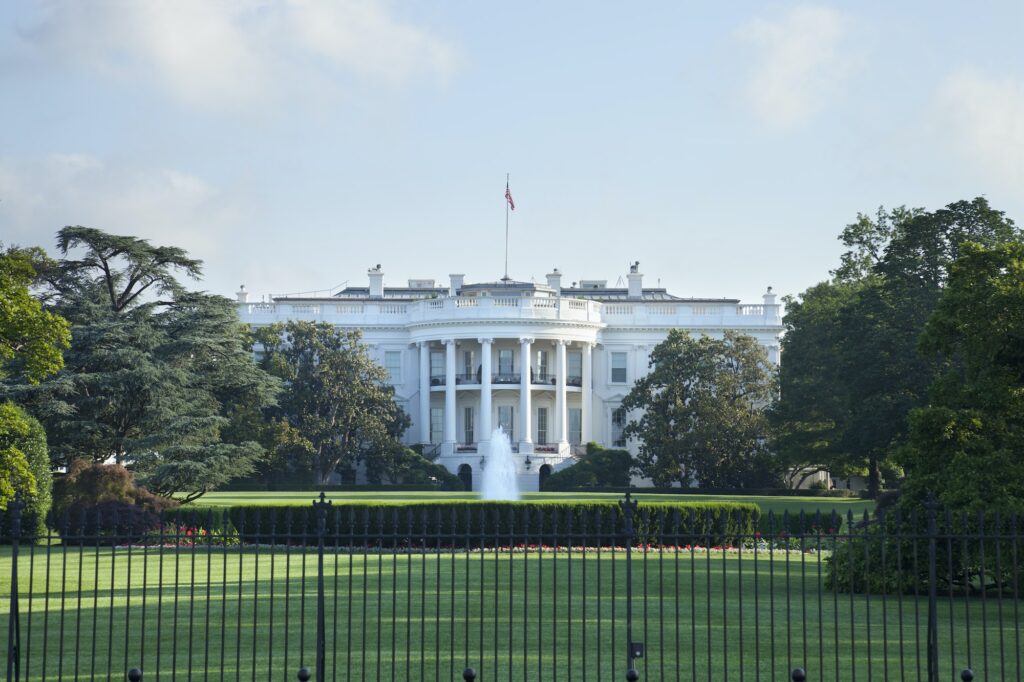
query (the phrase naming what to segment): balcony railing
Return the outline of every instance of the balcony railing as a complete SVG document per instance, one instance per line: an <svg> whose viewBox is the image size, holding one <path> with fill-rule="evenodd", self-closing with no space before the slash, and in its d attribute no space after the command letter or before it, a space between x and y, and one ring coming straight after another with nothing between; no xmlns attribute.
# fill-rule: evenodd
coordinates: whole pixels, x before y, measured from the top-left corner
<svg viewBox="0 0 1024 682"><path fill-rule="evenodd" d="M446 383L446 377L443 375L439 375L435 376L430 376L430 386L444 386Z"/></svg>
<svg viewBox="0 0 1024 682"><path fill-rule="evenodd" d="M566 382L568 386L578 387L582 387L582 376L568 376Z"/></svg>
<svg viewBox="0 0 1024 682"><path fill-rule="evenodd" d="M556 377L554 373L546 372L539 372L535 373L531 373L531 383L536 384L549 384L554 385L556 382Z"/></svg>
<svg viewBox="0 0 1024 682"><path fill-rule="evenodd" d="M521 375L517 373L497 373L492 375L492 383L497 384L518 384L521 380Z"/></svg>
<svg viewBox="0 0 1024 682"><path fill-rule="evenodd" d="M462 373L456 375L456 385L473 384L480 384L480 376L476 373Z"/></svg>

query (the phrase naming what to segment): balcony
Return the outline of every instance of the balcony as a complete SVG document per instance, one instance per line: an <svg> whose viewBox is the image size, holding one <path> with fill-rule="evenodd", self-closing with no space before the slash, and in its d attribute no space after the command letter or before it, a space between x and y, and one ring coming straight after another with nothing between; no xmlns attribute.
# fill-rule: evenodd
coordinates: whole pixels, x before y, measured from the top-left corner
<svg viewBox="0 0 1024 682"><path fill-rule="evenodd" d="M446 377L443 375L430 376L430 386L442 386L446 385Z"/></svg>
<svg viewBox="0 0 1024 682"><path fill-rule="evenodd" d="M568 376L566 382L567 386L578 387L582 387L582 376Z"/></svg>
<svg viewBox="0 0 1024 682"><path fill-rule="evenodd" d="M521 375L517 373L497 373L492 375L492 383L498 385L519 384L521 380Z"/></svg>
<svg viewBox="0 0 1024 682"><path fill-rule="evenodd" d="M480 376L476 373L462 373L456 375L456 384L459 385L476 385L480 384Z"/></svg>

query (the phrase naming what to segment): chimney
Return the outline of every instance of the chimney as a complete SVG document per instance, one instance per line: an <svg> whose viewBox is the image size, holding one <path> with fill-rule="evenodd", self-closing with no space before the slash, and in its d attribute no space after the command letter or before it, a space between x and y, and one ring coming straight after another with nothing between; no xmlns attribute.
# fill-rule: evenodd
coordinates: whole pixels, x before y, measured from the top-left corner
<svg viewBox="0 0 1024 682"><path fill-rule="evenodd" d="M241 284L238 292L236 292L237 301L240 303L246 303L248 299L248 293L246 289L244 284Z"/></svg>
<svg viewBox="0 0 1024 682"><path fill-rule="evenodd" d="M383 282L384 274L381 269L381 265L377 264L375 267L368 270L369 278L369 296L373 298L383 298L384 289Z"/></svg>
<svg viewBox="0 0 1024 682"><path fill-rule="evenodd" d="M639 299L643 297L642 286L642 275L639 271L639 261L636 262L630 266L630 271L628 275L628 296L632 299Z"/></svg>
<svg viewBox="0 0 1024 682"><path fill-rule="evenodd" d="M561 286L560 285L561 274L558 268L554 268L551 273L546 274L547 281L547 285L555 290L556 295L560 295Z"/></svg>
<svg viewBox="0 0 1024 682"><path fill-rule="evenodd" d="M767 306L776 304L776 297L771 286L769 286L766 292L763 296L764 305Z"/></svg>
<svg viewBox="0 0 1024 682"><path fill-rule="evenodd" d="M450 287L449 296L457 296L458 290L463 286L465 274L450 274Z"/></svg>

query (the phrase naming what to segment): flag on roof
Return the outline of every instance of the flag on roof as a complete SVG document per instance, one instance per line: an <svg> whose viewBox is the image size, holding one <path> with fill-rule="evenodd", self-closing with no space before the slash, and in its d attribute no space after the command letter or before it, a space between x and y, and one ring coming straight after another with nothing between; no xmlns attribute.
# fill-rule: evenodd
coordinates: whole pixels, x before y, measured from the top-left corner
<svg viewBox="0 0 1024 682"><path fill-rule="evenodd" d="M512 197L510 191L508 183L506 185L505 199L506 198L508 203L511 210L515 210L515 205Z"/></svg>

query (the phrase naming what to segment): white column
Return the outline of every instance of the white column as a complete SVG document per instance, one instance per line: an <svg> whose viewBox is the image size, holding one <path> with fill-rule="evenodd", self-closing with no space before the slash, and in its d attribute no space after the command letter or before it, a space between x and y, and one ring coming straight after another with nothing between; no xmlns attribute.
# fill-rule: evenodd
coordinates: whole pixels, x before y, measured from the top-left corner
<svg viewBox="0 0 1024 682"><path fill-rule="evenodd" d="M592 362L593 344L586 342L583 346L582 367L581 408L581 439L583 445L593 440L592 431L592 397L593 379Z"/></svg>
<svg viewBox="0 0 1024 682"><path fill-rule="evenodd" d="M530 357L532 338L520 338L521 350L520 371L521 375L520 388L520 435L519 442L523 445L532 444L531 421L531 398L530 375L531 366Z"/></svg>
<svg viewBox="0 0 1024 682"><path fill-rule="evenodd" d="M492 338L480 338L481 350L481 382L479 426L480 436L476 439L481 443L490 441L492 430L491 420L492 408L492 390L491 386L492 376Z"/></svg>
<svg viewBox="0 0 1024 682"><path fill-rule="evenodd" d="M556 414L555 423L560 452L567 444L567 411L566 388L567 356L567 346L569 342L565 340L557 340L556 376Z"/></svg>
<svg viewBox="0 0 1024 682"><path fill-rule="evenodd" d="M454 452L454 445L456 441L456 371L456 344L454 339L446 339L446 368L444 430L444 442L452 445L451 452Z"/></svg>
<svg viewBox="0 0 1024 682"><path fill-rule="evenodd" d="M430 442L430 342L419 342L419 382L420 442L425 444Z"/></svg>

